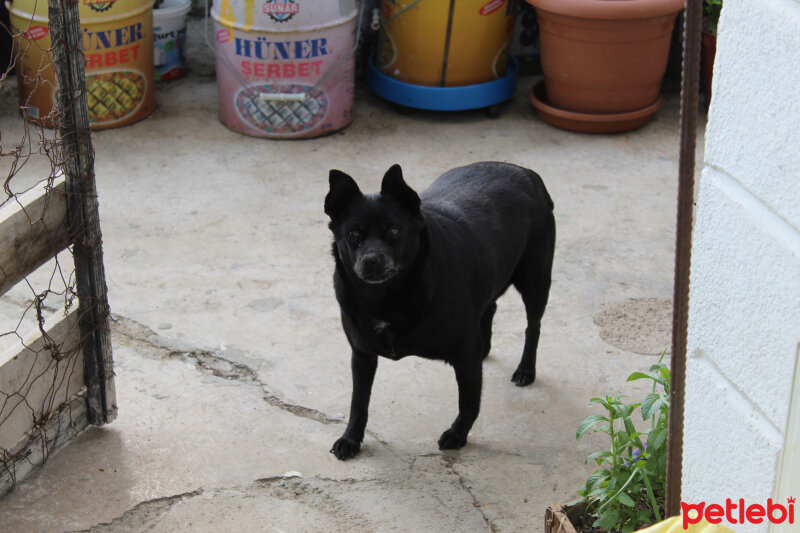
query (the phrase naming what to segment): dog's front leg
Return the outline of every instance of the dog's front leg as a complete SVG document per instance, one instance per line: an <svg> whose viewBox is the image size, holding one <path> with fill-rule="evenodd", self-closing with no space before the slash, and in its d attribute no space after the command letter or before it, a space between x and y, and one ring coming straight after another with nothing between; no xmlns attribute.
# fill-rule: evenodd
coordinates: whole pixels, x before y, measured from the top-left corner
<svg viewBox="0 0 800 533"><path fill-rule="evenodd" d="M368 409L372 387L377 366L377 356L364 353L354 349L352 354L351 365L353 385L350 415L348 425L342 437L337 440L330 451L339 459L343 460L353 457L359 452L361 443L363 439L368 416Z"/></svg>
<svg viewBox="0 0 800 533"><path fill-rule="evenodd" d="M451 427L442 434L438 441L439 449L457 449L463 447L466 443L468 434L479 413L482 381L482 362L480 357L475 354L463 354L466 356L460 361L453 364L455 371L458 386L459 398L459 413Z"/></svg>

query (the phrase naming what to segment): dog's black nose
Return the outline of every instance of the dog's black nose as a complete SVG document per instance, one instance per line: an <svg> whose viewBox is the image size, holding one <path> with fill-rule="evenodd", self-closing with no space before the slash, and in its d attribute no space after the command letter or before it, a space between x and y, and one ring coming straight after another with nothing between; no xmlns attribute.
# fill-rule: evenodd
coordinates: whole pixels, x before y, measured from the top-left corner
<svg viewBox="0 0 800 533"><path fill-rule="evenodd" d="M368 254L363 256L361 260L364 267L372 267L377 266L381 261L381 257L377 254Z"/></svg>

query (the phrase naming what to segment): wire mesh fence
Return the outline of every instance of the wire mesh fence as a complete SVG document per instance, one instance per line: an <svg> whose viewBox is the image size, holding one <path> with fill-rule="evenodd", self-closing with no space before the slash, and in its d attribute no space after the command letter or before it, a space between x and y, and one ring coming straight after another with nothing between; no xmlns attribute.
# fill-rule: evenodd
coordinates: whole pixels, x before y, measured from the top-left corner
<svg viewBox="0 0 800 533"><path fill-rule="evenodd" d="M95 344L97 332L107 327L108 308L103 280L99 314L91 294L87 296L74 266L82 262L72 254L78 249L84 258L102 251L98 230L90 243L82 209L84 196L92 196L87 203L96 205L91 160L89 176L75 176L75 144L87 141L78 134L70 102L84 97L73 86L77 81L85 86L82 71L59 83L61 95L52 80L58 56L75 56L75 46L70 47L64 32L31 14L29 21L8 13L5 5L0 12L0 175L4 187L0 193L0 496L47 459L51 452L74 436L89 423L102 423L113 418L114 405L102 405L99 419L89 407L92 385L113 378L110 365L98 373L96 368L87 373L87 364L97 357L87 346ZM59 15L60 3L55 0L50 7L50 19ZM71 23L73 35L81 35L77 15ZM92 179L88 187L83 178ZM41 38L50 33L52 40Z"/></svg>

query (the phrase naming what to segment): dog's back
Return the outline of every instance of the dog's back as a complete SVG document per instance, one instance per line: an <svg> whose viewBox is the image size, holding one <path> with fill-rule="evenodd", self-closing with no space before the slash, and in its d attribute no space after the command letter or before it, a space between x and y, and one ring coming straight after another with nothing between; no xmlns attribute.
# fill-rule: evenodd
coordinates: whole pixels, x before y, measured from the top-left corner
<svg viewBox="0 0 800 533"><path fill-rule="evenodd" d="M447 239L433 250L446 251L454 247L462 251L457 269L474 278L462 280L475 289L485 286L489 291L479 299L494 300L512 283L512 276L526 250L534 248L551 257L555 238L555 224L553 216L553 203L539 175L531 170L513 164L494 162L481 162L450 170L433 182L430 187L421 193L422 207L431 235L431 240Z"/></svg>
<svg viewBox="0 0 800 533"><path fill-rule="evenodd" d="M515 209L521 205L534 208L541 213L553 210L553 203L539 175L529 169L512 164L496 162L481 162L449 170L432 183L420 196L422 202L430 207L444 207L448 209L459 207L463 210L493 205L497 207Z"/></svg>

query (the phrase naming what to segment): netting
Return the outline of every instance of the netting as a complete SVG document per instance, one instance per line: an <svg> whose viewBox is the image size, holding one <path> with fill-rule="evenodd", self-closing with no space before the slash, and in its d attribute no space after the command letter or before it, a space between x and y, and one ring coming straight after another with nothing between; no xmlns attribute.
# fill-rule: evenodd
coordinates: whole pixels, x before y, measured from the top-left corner
<svg viewBox="0 0 800 533"><path fill-rule="evenodd" d="M12 15L3 6L0 11L0 159L3 189L0 193L0 326L0 494L13 487L19 476L45 461L52 450L86 425L85 401L80 392L84 385L83 357L78 330L77 295L71 247L47 259L67 244L68 227L64 178L65 150L57 128L48 128L41 124L58 125L59 117L56 104L49 109L34 100L42 95L55 97L52 69L52 47L43 48L48 27L33 16L27 21Z"/></svg>

